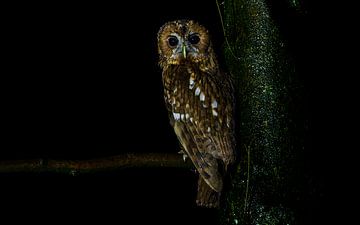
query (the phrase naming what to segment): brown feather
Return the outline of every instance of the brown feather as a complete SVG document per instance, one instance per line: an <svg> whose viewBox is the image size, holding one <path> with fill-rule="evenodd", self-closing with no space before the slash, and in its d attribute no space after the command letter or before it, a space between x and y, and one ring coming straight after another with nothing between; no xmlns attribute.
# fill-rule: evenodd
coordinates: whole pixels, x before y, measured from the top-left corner
<svg viewBox="0 0 360 225"><path fill-rule="evenodd" d="M161 28L158 34L159 65L163 70L162 76L163 80L165 99L171 123L180 142L199 173L198 195L197 200L198 204L206 207L218 206L220 194L223 187L223 174L218 171L226 171L228 165L235 161L235 148L233 120L234 99L232 86L230 77L220 71L212 46L208 32L204 27L193 21L185 20L168 22ZM188 38L194 34L198 35L200 42L191 44ZM168 37L175 37L179 39L176 45L170 45ZM189 55L185 59L180 51L185 45Z"/></svg>

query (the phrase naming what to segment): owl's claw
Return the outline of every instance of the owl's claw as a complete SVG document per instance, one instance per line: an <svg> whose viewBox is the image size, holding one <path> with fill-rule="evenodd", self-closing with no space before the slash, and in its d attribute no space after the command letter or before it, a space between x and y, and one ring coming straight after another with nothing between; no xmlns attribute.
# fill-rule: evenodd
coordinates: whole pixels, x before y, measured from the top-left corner
<svg viewBox="0 0 360 225"><path fill-rule="evenodd" d="M186 160L188 157L188 156L185 152L184 150L180 150L178 153L178 154L182 154L183 158L183 161L186 162Z"/></svg>
<svg viewBox="0 0 360 225"><path fill-rule="evenodd" d="M181 150L177 153L180 154L185 154L184 150Z"/></svg>

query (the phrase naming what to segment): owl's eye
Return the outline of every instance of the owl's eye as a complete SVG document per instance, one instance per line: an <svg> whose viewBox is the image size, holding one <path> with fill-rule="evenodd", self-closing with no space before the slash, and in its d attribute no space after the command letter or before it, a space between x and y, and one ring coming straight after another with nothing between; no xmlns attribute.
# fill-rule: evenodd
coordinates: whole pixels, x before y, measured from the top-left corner
<svg viewBox="0 0 360 225"><path fill-rule="evenodd" d="M189 39L188 39L191 44L195 44L199 43L200 39L198 35L196 34L194 34L190 36Z"/></svg>
<svg viewBox="0 0 360 225"><path fill-rule="evenodd" d="M168 39L168 41L169 45L173 47L177 45L179 41L178 41L177 37L173 36L170 36Z"/></svg>

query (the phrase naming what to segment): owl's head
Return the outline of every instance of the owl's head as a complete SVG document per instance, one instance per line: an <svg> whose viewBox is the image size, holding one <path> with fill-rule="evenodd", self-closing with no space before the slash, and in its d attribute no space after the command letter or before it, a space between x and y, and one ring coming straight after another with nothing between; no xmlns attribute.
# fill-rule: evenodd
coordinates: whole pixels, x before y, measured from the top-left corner
<svg viewBox="0 0 360 225"><path fill-rule="evenodd" d="M169 64L178 65L183 63L190 62L197 63L209 58L209 56L214 57L213 54L212 45L210 40L209 33L206 28L202 26L194 21L190 20L175 20L177 21L172 21L165 24L161 27L158 33L158 50L160 57L160 66L169 65Z"/></svg>

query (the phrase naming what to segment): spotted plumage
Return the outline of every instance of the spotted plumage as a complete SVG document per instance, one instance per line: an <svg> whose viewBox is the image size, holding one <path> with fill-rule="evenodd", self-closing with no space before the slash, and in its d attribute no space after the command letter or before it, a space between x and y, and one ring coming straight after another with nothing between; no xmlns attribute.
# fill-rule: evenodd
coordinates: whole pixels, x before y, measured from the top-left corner
<svg viewBox="0 0 360 225"><path fill-rule="evenodd" d="M167 23L161 27L158 36L159 65L163 70L162 74L165 100L169 114L170 122L182 146L194 165L200 176L198 186L197 205L209 207L217 207L223 186L223 177L229 165L235 161L233 115L234 105L233 90L230 77L226 74L221 72L214 52L208 31L202 25L190 20L180 20Z"/></svg>

